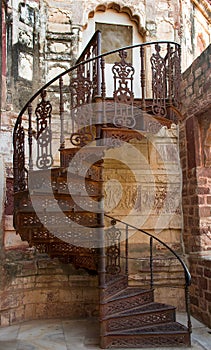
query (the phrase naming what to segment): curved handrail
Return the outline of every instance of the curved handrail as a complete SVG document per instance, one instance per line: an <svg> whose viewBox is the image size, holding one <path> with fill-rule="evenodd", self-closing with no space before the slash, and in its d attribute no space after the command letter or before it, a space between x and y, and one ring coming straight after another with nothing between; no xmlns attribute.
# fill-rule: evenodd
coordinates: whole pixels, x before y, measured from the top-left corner
<svg viewBox="0 0 211 350"><path fill-rule="evenodd" d="M148 236L154 239L161 244L167 248L178 260L182 266L184 271L185 276L186 286L187 287L191 285L191 275L185 263L180 257L172 248L155 236L144 230L136 227L121 220L115 218L107 214L103 214L107 217L116 222L118 222L128 226L129 227L143 233Z"/></svg>
<svg viewBox="0 0 211 350"><path fill-rule="evenodd" d="M153 288L153 264L152 249L153 239L160 243L172 253L177 259L180 263L184 270L185 282L184 291L185 289L185 302L187 317L187 327L190 335L192 331L192 322L191 324L190 306L189 287L191 284L191 276L189 271L185 263L180 257L172 248L155 236L148 232L142 229L138 228L119 219L117 219L107 214L103 214L110 219L113 227L116 225L116 221L124 225L126 229L125 250L125 254L124 259L126 259L125 270L126 275L128 275L128 259L130 259L128 256L128 229L131 228L144 234L150 237L150 265L151 283L151 288ZM111 246L112 247L111 254L112 256L112 252L114 245L118 254L118 258L115 256L117 263L117 273L121 272L120 262L120 258L124 258L120 256L120 242L116 234L115 239L112 239ZM108 258L109 256L109 247L108 249ZM115 242L114 244L114 240L116 240ZM114 268L113 266L110 267ZM119 229L116 230L119 231Z"/></svg>
<svg viewBox="0 0 211 350"><path fill-rule="evenodd" d="M38 90L28 101L22 109L19 114L17 118L14 130L16 130L18 124L20 119L26 110L28 106L34 99L40 95L43 90L44 90L56 81L58 80L65 75L71 72L80 66L96 60L98 60L107 56L110 55L117 53L120 51L127 50L140 47L139 48L151 45L160 44L170 44L177 45L180 49L180 44L177 43L173 41L167 41L161 40L163 41L144 42L146 43L137 44L123 47L104 53L84 61L81 61L70 68L61 73L52 79Z"/></svg>

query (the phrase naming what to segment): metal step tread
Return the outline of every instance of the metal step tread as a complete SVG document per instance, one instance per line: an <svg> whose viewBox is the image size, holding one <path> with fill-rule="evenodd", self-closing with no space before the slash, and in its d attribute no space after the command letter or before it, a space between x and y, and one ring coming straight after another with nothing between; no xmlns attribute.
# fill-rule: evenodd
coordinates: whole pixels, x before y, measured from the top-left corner
<svg viewBox="0 0 211 350"><path fill-rule="evenodd" d="M175 312L176 307L169 305L161 303L153 302L141 306L130 309L113 314L110 314L104 318L103 317L104 320L122 317L127 316L135 316L141 314L150 314L163 311L171 311Z"/></svg>
<svg viewBox="0 0 211 350"><path fill-rule="evenodd" d="M161 334L184 333L188 333L188 328L185 326L175 321L176 322L171 322L164 324L154 325L150 325L137 328L121 330L122 331L114 331L105 333L104 336L115 335L137 335L148 334L152 335Z"/></svg>
<svg viewBox="0 0 211 350"><path fill-rule="evenodd" d="M109 276L111 275L106 275L106 288L107 288L122 280L128 280L128 277L127 276L123 274L118 274L120 275Z"/></svg>
<svg viewBox="0 0 211 350"><path fill-rule="evenodd" d="M81 167L81 170L75 166L67 167L69 166L63 167L63 166L55 168L47 169L38 169L30 170L29 175L29 179L31 182L31 188L34 180L34 182L39 184L39 180L43 179L46 180L62 180L62 181L67 179L67 177L73 179L80 181L84 180L87 182L91 181L95 183L99 182L100 183L104 181L100 178L96 179L89 173L90 169L91 168L95 169L98 173L100 171L98 166L94 164L91 164L84 162L84 167ZM85 174L84 173L85 169L87 170Z"/></svg>
<svg viewBox="0 0 211 350"><path fill-rule="evenodd" d="M123 290L118 292L110 297L106 298L104 302L102 303L107 303L118 300L122 299L126 299L130 297L135 296L140 294L144 294L149 292L153 292L153 289L142 289L139 287L127 287L127 288Z"/></svg>

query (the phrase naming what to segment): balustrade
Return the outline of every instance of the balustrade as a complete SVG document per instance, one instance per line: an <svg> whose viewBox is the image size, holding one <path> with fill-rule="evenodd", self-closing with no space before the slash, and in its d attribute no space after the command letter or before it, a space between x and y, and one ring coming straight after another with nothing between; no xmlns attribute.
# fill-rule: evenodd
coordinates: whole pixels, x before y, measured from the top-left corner
<svg viewBox="0 0 211 350"><path fill-rule="evenodd" d="M102 137L101 127L109 126L131 130L139 130L143 125L141 118L143 114L166 120L166 126L170 122L177 122L179 117L180 96L180 46L173 42L164 42L146 43L119 49L102 55L100 54L101 38L101 33L97 31L79 58L75 66L64 72L50 81L31 98L19 114L14 131L14 163L15 191L25 188L27 184L27 171L37 168L44 169L57 165L59 157L56 150L71 147L82 147L90 142L94 142ZM114 53L118 51L120 60L106 68L105 57ZM132 63L127 60L129 51L132 58ZM113 89L108 93L114 97L107 97L108 89ZM108 67L112 68L108 75Z"/></svg>

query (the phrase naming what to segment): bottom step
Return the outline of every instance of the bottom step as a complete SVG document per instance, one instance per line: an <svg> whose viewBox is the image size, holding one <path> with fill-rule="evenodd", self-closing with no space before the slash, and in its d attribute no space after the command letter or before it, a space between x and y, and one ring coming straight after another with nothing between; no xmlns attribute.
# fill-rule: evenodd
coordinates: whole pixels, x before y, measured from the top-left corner
<svg viewBox="0 0 211 350"><path fill-rule="evenodd" d="M135 329L126 331L118 332L111 332L101 337L101 348L141 348L164 347L188 347L191 345L189 332L186 327L176 322L174 322L163 325L147 327L140 329Z"/></svg>

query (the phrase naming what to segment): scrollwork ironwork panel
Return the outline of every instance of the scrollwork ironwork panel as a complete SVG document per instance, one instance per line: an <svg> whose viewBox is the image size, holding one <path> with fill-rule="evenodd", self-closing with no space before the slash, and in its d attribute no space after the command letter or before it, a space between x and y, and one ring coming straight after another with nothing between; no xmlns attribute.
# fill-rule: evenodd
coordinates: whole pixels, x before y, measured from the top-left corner
<svg viewBox="0 0 211 350"><path fill-rule="evenodd" d="M135 119L133 115L133 103L134 99L133 86L133 77L135 72L134 68L131 63L126 62L127 53L124 49L119 52L120 62L116 62L112 68L113 75L114 81L114 90L113 94L115 105L115 115L113 119L113 122L115 126L125 127L129 128L133 128L136 123Z"/></svg>
<svg viewBox="0 0 211 350"><path fill-rule="evenodd" d="M155 310L154 313L142 313L140 309L139 312L141 312L136 314L130 315L126 315L125 317L121 317L121 316L105 321L107 331L115 331L127 329L131 329L135 328L142 327L149 325L156 324L172 322L174 321L175 317L173 312L168 310L160 311L161 312Z"/></svg>
<svg viewBox="0 0 211 350"><path fill-rule="evenodd" d="M153 114L165 117L167 113L166 108L166 63L165 58L162 57L160 53L161 49L161 47L159 44L155 44L155 53L153 53L150 59L151 64L152 76L152 98L153 96L152 110Z"/></svg>
<svg viewBox="0 0 211 350"><path fill-rule="evenodd" d="M120 259L120 248L121 230L115 227L115 223L112 223L112 227L106 230L106 237L107 243L106 256L107 260L106 267L106 272L110 274L118 274L121 272Z"/></svg>
<svg viewBox="0 0 211 350"><path fill-rule="evenodd" d="M138 336L139 335L126 335L122 334L120 339L117 335L107 337L107 339L105 339L105 348L135 348L147 347L176 346L181 346L185 344L188 344L187 336L188 335L180 333L182 334L175 333L171 334L165 333L167 334L160 334L158 333L153 336L146 334Z"/></svg>
<svg viewBox="0 0 211 350"><path fill-rule="evenodd" d="M75 78L71 79L70 85L71 99L71 110L72 128L72 132L70 140L73 145L82 147L88 143L94 140L94 135L92 127L93 123L92 116L93 118L92 104L91 106L92 97L93 83L90 78L90 72L85 65L80 64L77 70L77 74Z"/></svg>
<svg viewBox="0 0 211 350"><path fill-rule="evenodd" d="M151 291L146 291L148 292L138 294L134 296L130 296L130 297L114 301L111 303L105 304L103 307L103 315L111 315L117 313L123 312L123 311L135 308L145 304L150 303L153 301L153 292Z"/></svg>
<svg viewBox="0 0 211 350"><path fill-rule="evenodd" d="M25 174L26 176L25 165L25 134L24 127L19 124L14 134L14 191L16 192L25 190L26 186L26 179Z"/></svg>
<svg viewBox="0 0 211 350"><path fill-rule="evenodd" d="M46 92L44 89L41 94L41 101L37 106L35 113L37 120L37 159L36 164L39 169L45 169L49 168L53 164L52 149L52 139L51 122L51 118L52 106L50 102L46 100Z"/></svg>
<svg viewBox="0 0 211 350"><path fill-rule="evenodd" d="M173 81L172 89L173 103L176 107L179 107L180 105L180 97L181 69L181 51L179 45L175 45L175 49L171 54L171 62Z"/></svg>

